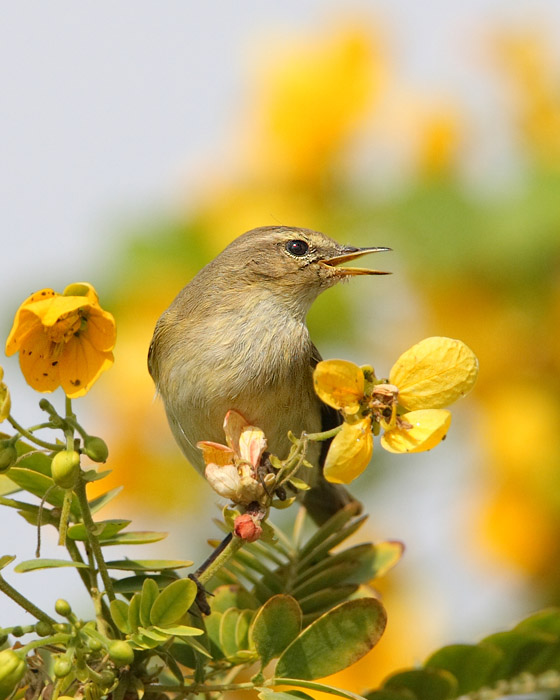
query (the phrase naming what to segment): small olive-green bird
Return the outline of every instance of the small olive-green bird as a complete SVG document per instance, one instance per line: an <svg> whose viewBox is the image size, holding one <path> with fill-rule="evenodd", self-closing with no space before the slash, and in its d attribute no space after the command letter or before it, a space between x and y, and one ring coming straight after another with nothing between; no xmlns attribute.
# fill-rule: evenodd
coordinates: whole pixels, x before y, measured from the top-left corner
<svg viewBox="0 0 560 700"><path fill-rule="evenodd" d="M384 247L359 248L341 245L325 235L309 229L275 226L254 229L238 237L188 283L157 322L148 356L149 370L163 401L173 435L190 463L203 475L205 467L201 451L195 446L201 439L224 443L223 421L228 410L235 409L251 424L260 427L266 435L269 451L283 460L291 449L287 433L316 432L334 427L340 420L337 412L322 403L313 389L313 369L322 358L311 340L305 318L313 302L321 292L352 276L386 274L377 270L338 266L369 253L390 250ZM315 522L321 523L352 499L343 487L328 483L322 476L321 464L326 452L324 444L312 443L307 458L315 467L311 476L303 475L313 487L305 493L304 502Z"/></svg>

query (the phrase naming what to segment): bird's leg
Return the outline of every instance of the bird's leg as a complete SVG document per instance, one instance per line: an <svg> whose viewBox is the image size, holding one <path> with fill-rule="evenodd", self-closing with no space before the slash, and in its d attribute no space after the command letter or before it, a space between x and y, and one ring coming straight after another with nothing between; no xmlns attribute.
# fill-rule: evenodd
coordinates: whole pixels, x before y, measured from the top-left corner
<svg viewBox="0 0 560 700"><path fill-rule="evenodd" d="M199 578L226 548L232 540L232 534L230 531L201 565L197 569L194 574L189 574L188 578L195 582L197 588L197 592L195 602L202 614L209 615L211 610L206 597L213 594L209 592L199 580Z"/></svg>

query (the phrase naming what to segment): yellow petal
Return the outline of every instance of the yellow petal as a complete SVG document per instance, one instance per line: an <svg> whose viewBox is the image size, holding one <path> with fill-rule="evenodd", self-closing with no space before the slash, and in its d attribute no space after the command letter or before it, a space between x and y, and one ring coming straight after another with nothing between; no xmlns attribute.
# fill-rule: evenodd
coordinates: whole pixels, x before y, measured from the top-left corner
<svg viewBox="0 0 560 700"><path fill-rule="evenodd" d="M233 459L233 452L229 447L210 441L199 441L196 445L196 447L202 450L204 460L207 465L211 463L221 467L232 463Z"/></svg>
<svg viewBox="0 0 560 700"><path fill-rule="evenodd" d="M47 326L53 326L60 318L76 312L80 309L89 309L91 304L86 297L80 296L66 296L56 295L55 297L35 302L27 305L27 309L35 314L40 318L43 325Z"/></svg>
<svg viewBox="0 0 560 700"><path fill-rule="evenodd" d="M389 381L399 388L399 404L410 410L442 408L449 405L472 389L478 374L478 361L472 350L461 341L443 337L432 337L423 340L402 354L391 370Z"/></svg>
<svg viewBox="0 0 560 700"><path fill-rule="evenodd" d="M20 341L19 359L21 370L28 384L37 391L44 392L52 392L60 385L59 358L52 354L53 345L44 332L42 325L37 321Z"/></svg>
<svg viewBox="0 0 560 700"><path fill-rule="evenodd" d="M11 330L6 342L6 355L11 356L21 348L22 339L35 327L40 328L42 324L37 316L27 309L20 307L17 313Z"/></svg>
<svg viewBox="0 0 560 700"><path fill-rule="evenodd" d="M242 432L248 425L247 420L238 412L234 410L229 410L225 417L223 427L226 438L227 445L234 451L236 455L239 455L239 440Z"/></svg>
<svg viewBox="0 0 560 700"><path fill-rule="evenodd" d="M351 362L336 359L319 362L314 371L314 383L316 393L323 402L337 409L342 409L349 414L356 413L359 408L359 403L364 397L364 376L362 371L358 366Z"/></svg>
<svg viewBox="0 0 560 700"><path fill-rule="evenodd" d="M110 313L98 308L93 307L90 311L87 320L87 326L83 333L97 350L104 351L111 351L114 347L116 339L116 326L114 318Z"/></svg>
<svg viewBox="0 0 560 700"><path fill-rule="evenodd" d="M338 483L349 483L359 476L368 465L372 455L373 447L373 438L370 419L366 418L354 424L343 423L341 431L336 435L331 444L324 464L324 475L327 481Z"/></svg>
<svg viewBox="0 0 560 700"><path fill-rule="evenodd" d="M47 299L56 295L55 291L51 289L42 289L28 297L20 306L17 311L15 316L13 325L6 343L6 354L9 356L15 353L19 348L21 338L29 331L29 327L22 327L26 324L29 324L31 319L36 322L35 317L29 313L26 307L30 304L42 300Z"/></svg>
<svg viewBox="0 0 560 700"><path fill-rule="evenodd" d="M95 288L90 283L84 282L77 283L73 283L69 285L64 289L63 294L65 296L78 296L85 297L94 305L98 305L98 297Z"/></svg>
<svg viewBox="0 0 560 700"><path fill-rule="evenodd" d="M60 382L66 395L70 398L82 396L88 391L103 371L109 369L113 363L113 353L100 352L90 343L85 335L81 334L71 338L65 345L60 355L58 367L60 372Z"/></svg>
<svg viewBox="0 0 560 700"><path fill-rule="evenodd" d="M4 421L8 416L10 412L11 408L11 402L10 395L9 391L7 387L4 383L0 381L0 416L0 422ZM3 372L0 367L0 380L3 376Z"/></svg>
<svg viewBox="0 0 560 700"><path fill-rule="evenodd" d="M248 426L242 430L239 440L239 456L244 460L250 463L254 467L258 466L262 455L267 446L267 440L262 430L253 426Z"/></svg>
<svg viewBox="0 0 560 700"><path fill-rule="evenodd" d="M381 444L387 451L395 453L413 453L426 451L436 446L446 435L451 423L451 412L441 409L428 409L415 411L404 414L401 418L412 425L411 429L395 428L385 432L381 439Z"/></svg>
<svg viewBox="0 0 560 700"><path fill-rule="evenodd" d="M236 468L232 465L220 466L211 463L206 466L205 472L205 476L212 488L221 496L236 502L241 487L240 478Z"/></svg>

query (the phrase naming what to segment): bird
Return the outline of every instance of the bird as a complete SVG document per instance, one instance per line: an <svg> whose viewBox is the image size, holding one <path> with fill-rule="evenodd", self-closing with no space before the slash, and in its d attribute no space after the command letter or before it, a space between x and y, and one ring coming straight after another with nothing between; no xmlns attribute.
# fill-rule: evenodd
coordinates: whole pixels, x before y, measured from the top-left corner
<svg viewBox="0 0 560 700"><path fill-rule="evenodd" d="M353 276L389 274L375 269L339 266L368 254L390 250L386 247L357 247L340 244L325 234L310 229L286 226L266 226L251 230L236 238L183 288L157 322L148 354L148 368L163 402L172 433L190 464L203 474L205 466L202 453L196 446L199 441L224 442L223 424L226 413L233 409L266 434L269 453L285 459L290 449L289 430L296 436L330 429L341 422L338 412L320 401L314 390L313 370L322 357L312 341L306 323L307 312L320 293ZM306 458L314 466L309 481L311 488L304 494L304 505L316 523L321 524L346 504L355 500L342 486L328 483L322 475L321 467L328 445L310 442Z"/></svg>

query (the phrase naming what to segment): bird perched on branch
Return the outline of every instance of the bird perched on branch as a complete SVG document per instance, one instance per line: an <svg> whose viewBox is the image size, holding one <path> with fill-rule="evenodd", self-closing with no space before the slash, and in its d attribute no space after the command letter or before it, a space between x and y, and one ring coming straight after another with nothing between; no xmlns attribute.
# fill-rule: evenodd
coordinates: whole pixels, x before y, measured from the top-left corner
<svg viewBox="0 0 560 700"><path fill-rule="evenodd" d="M377 270L338 266L369 253L390 250L382 247L359 248L341 245L324 234L309 229L275 226L254 229L238 237L188 283L157 322L148 357L149 369L164 403L169 423L176 440L191 464L202 474L205 467L201 451L195 446L199 440L223 442L223 418L231 408L241 413L249 423L262 429L267 437L269 451L283 460L291 447L286 433L318 432L335 426L340 421L337 412L323 404L315 393L312 378L314 368L321 358L311 339L305 322L308 311L319 294L340 281L356 275L387 274ZM326 482L321 473L322 445L312 442L307 458L315 467L309 481L313 487L305 493L304 503L316 522L321 523L352 499L342 487Z"/></svg>

